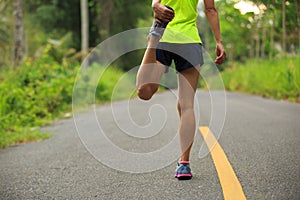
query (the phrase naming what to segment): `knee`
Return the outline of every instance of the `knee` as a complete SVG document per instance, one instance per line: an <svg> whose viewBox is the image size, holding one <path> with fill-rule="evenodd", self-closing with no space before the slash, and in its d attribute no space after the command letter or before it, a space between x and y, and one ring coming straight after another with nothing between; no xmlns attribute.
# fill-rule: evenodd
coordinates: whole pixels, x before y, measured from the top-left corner
<svg viewBox="0 0 300 200"><path fill-rule="evenodd" d="M143 85L137 89L137 93L139 98L143 100L150 100L152 98L153 94L154 94L150 85Z"/></svg>
<svg viewBox="0 0 300 200"><path fill-rule="evenodd" d="M177 108L180 113L184 113L192 111L193 113L194 109L193 103L178 103L177 106Z"/></svg>
<svg viewBox="0 0 300 200"><path fill-rule="evenodd" d="M146 101L151 99L152 95L150 90L148 89L150 88L138 88L137 93L138 93L138 97L141 99L146 100Z"/></svg>
<svg viewBox="0 0 300 200"><path fill-rule="evenodd" d="M177 109L180 114L181 112L181 107L179 101L177 103Z"/></svg>

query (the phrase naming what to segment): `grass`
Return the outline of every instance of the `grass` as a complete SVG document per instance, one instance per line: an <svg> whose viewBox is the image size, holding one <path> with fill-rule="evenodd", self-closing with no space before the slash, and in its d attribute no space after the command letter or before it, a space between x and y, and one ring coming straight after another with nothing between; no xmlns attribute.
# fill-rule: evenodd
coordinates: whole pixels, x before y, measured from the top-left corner
<svg viewBox="0 0 300 200"><path fill-rule="evenodd" d="M35 142L50 138L48 137L51 137L51 134L42 132L40 130L22 129L24 130L16 131L14 130L13 132L9 131L1 132L0 137L0 149L4 148L11 145L24 143L31 142Z"/></svg>
<svg viewBox="0 0 300 200"><path fill-rule="evenodd" d="M223 78L226 90L233 91L245 92L246 93L262 95L264 97L290 101L295 102L300 102L300 57L288 57L284 58L278 58L271 60L250 60L243 64L239 63L233 63L222 72L222 78Z"/></svg>

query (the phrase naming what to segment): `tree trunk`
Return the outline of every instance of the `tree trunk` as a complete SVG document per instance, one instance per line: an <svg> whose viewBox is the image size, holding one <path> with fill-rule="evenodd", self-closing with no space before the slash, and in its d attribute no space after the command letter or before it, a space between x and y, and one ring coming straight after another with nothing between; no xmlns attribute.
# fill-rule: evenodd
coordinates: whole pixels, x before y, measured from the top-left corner
<svg viewBox="0 0 300 200"><path fill-rule="evenodd" d="M254 54L255 42L255 37L253 33L252 32L250 44L250 49L249 56L250 58L254 58Z"/></svg>
<svg viewBox="0 0 300 200"><path fill-rule="evenodd" d="M272 20L270 31L270 46L269 55L269 59L272 59L273 55L274 47L274 30L276 19L275 3L275 0L272 0L272 5L274 6L272 10L272 15L271 22Z"/></svg>
<svg viewBox="0 0 300 200"><path fill-rule="evenodd" d="M115 6L114 1L110 0L102 0L101 2L100 0L101 10L99 17L98 15L97 22L100 32L100 37L102 41L106 39L110 36L111 32L111 22L115 8Z"/></svg>
<svg viewBox="0 0 300 200"><path fill-rule="evenodd" d="M274 44L274 21L271 26L270 33L270 46L269 55L269 59L272 59L273 58Z"/></svg>
<svg viewBox="0 0 300 200"><path fill-rule="evenodd" d="M256 46L255 57L258 58L260 57L260 39L259 32L257 31L255 39L256 41Z"/></svg>
<svg viewBox="0 0 300 200"><path fill-rule="evenodd" d="M286 53L286 0L283 0L282 3L282 45L283 53Z"/></svg>
<svg viewBox="0 0 300 200"><path fill-rule="evenodd" d="M80 1L81 9L81 46L82 60L84 59L88 52L89 44L89 24L88 7L88 0L82 0ZM88 65L88 63L84 63L87 65ZM87 67L86 65L85 67Z"/></svg>
<svg viewBox="0 0 300 200"><path fill-rule="evenodd" d="M266 43L267 33L267 27L264 26L263 29L262 35L263 33L262 37L261 52L261 56L264 60L265 56Z"/></svg>
<svg viewBox="0 0 300 200"><path fill-rule="evenodd" d="M297 19L297 25L298 29L297 27L298 37L298 52L300 55L300 13L298 0L295 0L296 13L297 17L296 15Z"/></svg>
<svg viewBox="0 0 300 200"><path fill-rule="evenodd" d="M15 67L19 65L23 58L23 17L22 4L22 0L14 0L13 4L14 10L14 18L15 22L14 33L14 46L13 55L14 59L13 62Z"/></svg>
<svg viewBox="0 0 300 200"><path fill-rule="evenodd" d="M259 35L256 39L256 58L259 58L260 56L260 40Z"/></svg>

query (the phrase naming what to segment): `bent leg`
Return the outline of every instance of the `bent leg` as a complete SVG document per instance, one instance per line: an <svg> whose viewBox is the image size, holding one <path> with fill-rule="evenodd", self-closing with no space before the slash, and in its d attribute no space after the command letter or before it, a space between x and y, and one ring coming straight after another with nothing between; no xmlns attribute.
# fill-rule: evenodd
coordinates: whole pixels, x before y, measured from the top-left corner
<svg viewBox="0 0 300 200"><path fill-rule="evenodd" d="M179 73L178 80L178 85L179 85L178 89L179 97L177 106L180 117L180 144L182 152L181 158L179 158L183 161L189 161L190 151L193 143L196 126L194 111L194 101L195 91L196 91L199 78L199 70L200 66L187 69Z"/></svg>
<svg viewBox="0 0 300 200"><path fill-rule="evenodd" d="M158 89L160 81L165 69L164 65L156 63L156 48L159 42L159 40L156 36L149 35L148 38L148 46L146 50L140 67L137 74L136 84L139 98L143 99L144 100L149 100Z"/></svg>

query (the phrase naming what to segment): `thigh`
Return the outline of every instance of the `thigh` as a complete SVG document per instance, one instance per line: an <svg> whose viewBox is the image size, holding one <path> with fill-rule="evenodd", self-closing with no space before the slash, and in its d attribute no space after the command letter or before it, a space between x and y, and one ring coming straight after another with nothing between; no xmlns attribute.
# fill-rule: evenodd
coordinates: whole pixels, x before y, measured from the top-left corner
<svg viewBox="0 0 300 200"><path fill-rule="evenodd" d="M171 54L171 53L164 49L167 49L168 44L163 43L159 43L156 49L147 49L143 59L143 61L139 69L137 76L137 86L138 88L146 84L159 84L162 76L165 71L166 73L166 67L170 65L172 61ZM155 57L155 61L151 60ZM152 58L150 59L148 57Z"/></svg>
<svg viewBox="0 0 300 200"><path fill-rule="evenodd" d="M137 86L138 88L146 84L159 84L162 76L165 70L165 66L158 62L157 63L145 64L142 66L140 68L138 72L137 79Z"/></svg>
<svg viewBox="0 0 300 200"><path fill-rule="evenodd" d="M194 98L195 92L197 88L200 72L199 74L200 69L200 65L198 65L195 67L189 68L178 73L178 93L179 99L178 99L181 109L188 108L186 107L190 108L193 107L194 102Z"/></svg>

